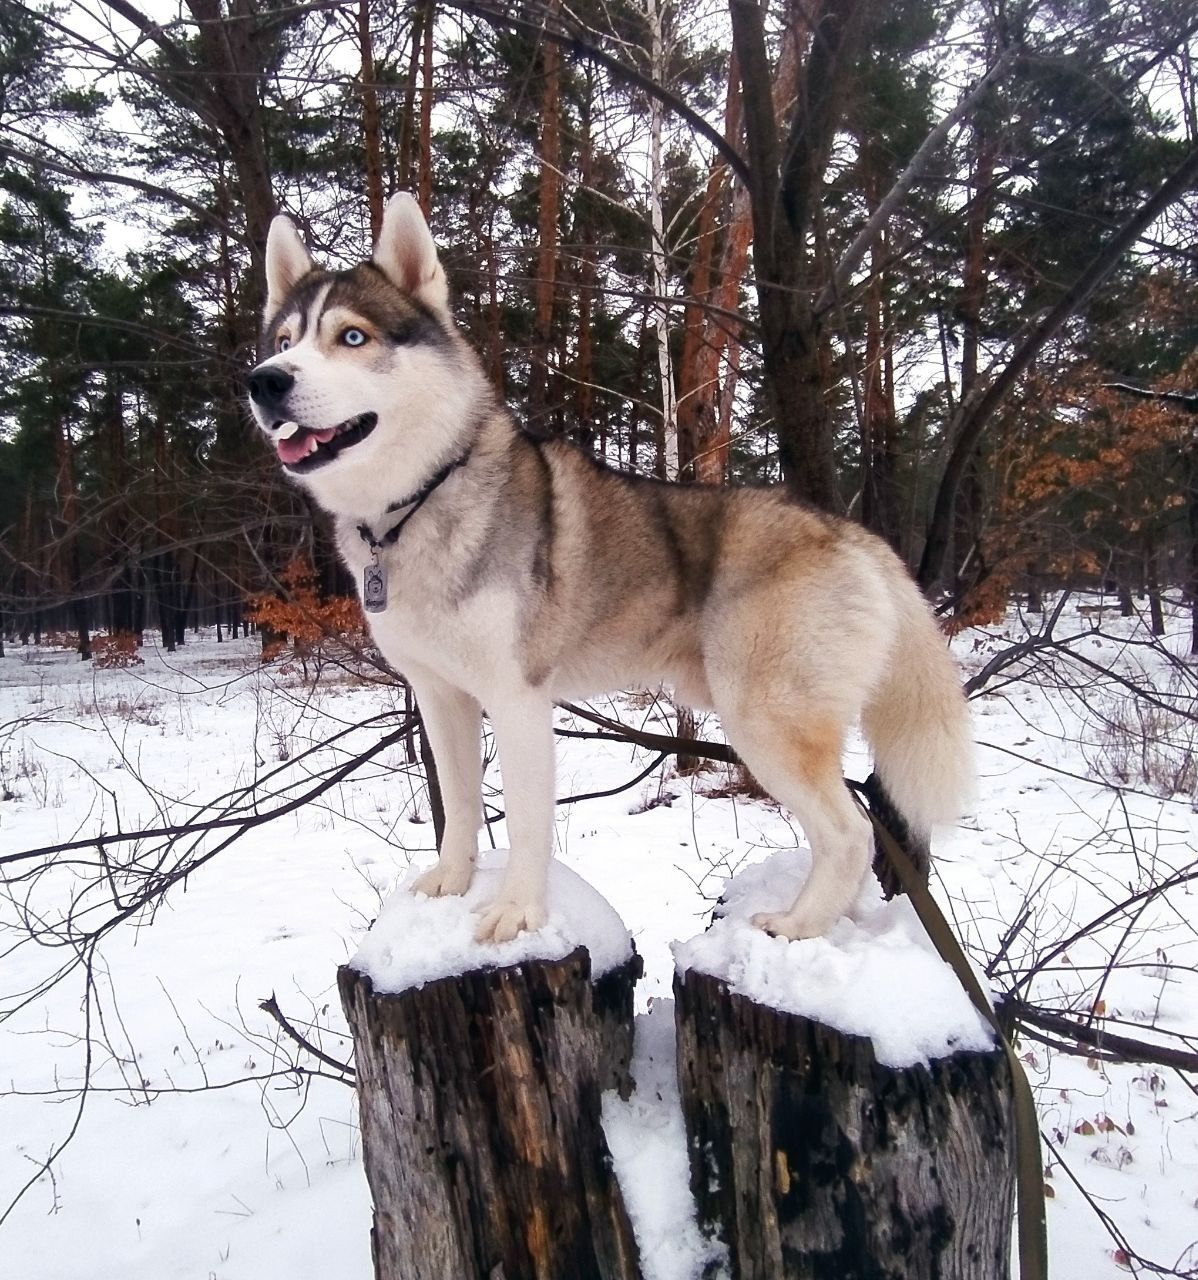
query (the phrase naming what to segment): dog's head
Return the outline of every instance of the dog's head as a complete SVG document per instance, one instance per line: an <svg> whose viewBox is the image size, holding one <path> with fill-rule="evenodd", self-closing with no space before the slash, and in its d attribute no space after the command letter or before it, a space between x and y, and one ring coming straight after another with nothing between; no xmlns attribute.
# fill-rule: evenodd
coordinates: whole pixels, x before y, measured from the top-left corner
<svg viewBox="0 0 1198 1280"><path fill-rule="evenodd" d="M445 276L425 220L412 196L401 194L389 201L371 261L336 274L317 267L287 217L274 218L266 246L267 298L257 366L247 379L251 411L287 473L305 485L329 511L367 518L414 490L458 452L481 377L452 325Z"/></svg>

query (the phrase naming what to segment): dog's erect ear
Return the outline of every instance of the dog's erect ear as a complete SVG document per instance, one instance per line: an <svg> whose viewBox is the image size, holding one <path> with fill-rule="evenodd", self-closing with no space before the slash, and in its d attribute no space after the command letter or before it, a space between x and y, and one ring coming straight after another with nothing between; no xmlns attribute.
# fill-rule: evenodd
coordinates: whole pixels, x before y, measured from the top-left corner
<svg viewBox="0 0 1198 1280"><path fill-rule="evenodd" d="M277 215L271 222L266 245L267 313L272 313L282 302L297 282L313 268L313 261L290 219L284 215Z"/></svg>
<svg viewBox="0 0 1198 1280"><path fill-rule="evenodd" d="M397 287L418 299L431 309L443 312L448 309L448 286L444 272L438 260L436 246L416 200L409 193L399 193L391 197L384 210L383 221L373 255L373 262Z"/></svg>

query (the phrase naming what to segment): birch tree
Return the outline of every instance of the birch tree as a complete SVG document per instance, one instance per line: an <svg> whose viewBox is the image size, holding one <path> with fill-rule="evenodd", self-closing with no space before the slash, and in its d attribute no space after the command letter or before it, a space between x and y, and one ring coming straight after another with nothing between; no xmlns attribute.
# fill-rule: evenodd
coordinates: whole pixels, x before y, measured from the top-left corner
<svg viewBox="0 0 1198 1280"><path fill-rule="evenodd" d="M668 260L663 207L664 174L662 153L666 111L659 99L652 97L649 103L649 206L651 235L650 258L650 285L653 302L654 325L661 394L662 469L666 480L677 480L679 471L678 426L673 364L670 347L670 313ZM645 11L650 35L650 73L655 83L666 84L667 65L666 30L668 0L645 0Z"/></svg>

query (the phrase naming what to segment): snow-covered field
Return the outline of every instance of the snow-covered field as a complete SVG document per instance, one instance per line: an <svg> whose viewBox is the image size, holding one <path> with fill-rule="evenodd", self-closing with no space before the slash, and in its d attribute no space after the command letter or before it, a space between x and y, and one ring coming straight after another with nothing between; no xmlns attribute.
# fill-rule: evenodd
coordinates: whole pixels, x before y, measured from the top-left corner
<svg viewBox="0 0 1198 1280"><path fill-rule="evenodd" d="M361 1166L353 1093L334 1072L298 1079L287 1066L305 1059L258 1004L273 993L284 1015L335 1060L349 1056L334 980L394 882L433 855L427 799L400 740L324 791L328 776L395 726L360 723L402 706L402 694L328 668L313 689L298 672L259 668L255 641L218 644L205 634L172 656L147 647L141 668L97 672L67 652L11 647L0 666L0 1216L0 1252L3 1280L248 1280L370 1277L370 1205ZM1117 677L1130 674L1175 698L1193 697L1194 665L1172 669L1135 623L1093 612L1094 599L1057 623L1075 654L1001 672L973 702L982 781L976 815L939 839L936 892L979 965L994 957L993 984L1120 1033L1192 1050L1198 1041L1198 916L1188 880L1161 897L1146 891L1198 860L1198 822L1183 765L1192 730L1159 708L1137 715ZM711 1252L688 1221L683 1134L672 1091L671 944L702 931L727 874L802 842L777 806L730 793L723 768L682 781L656 769L630 788L558 808L558 856L616 908L643 955L635 1098L605 1107L607 1130L643 1247L647 1280L688 1280ZM1198 1266L1198 1096L1175 1070L1071 1056L1026 1038L1020 1045L1055 1152L1046 1151L1053 1275L1101 1280L1129 1272L1093 1207L1110 1217L1133 1251L1186 1275ZM53 862L11 856L44 846L219 817L226 825L178 843L156 874L171 876L181 857L196 863L151 916L133 911L130 854L146 859L155 841L82 848ZM558 795L612 791L643 772L653 756L611 741L560 740ZM1025 632L1014 615L1005 627L960 635L954 645L968 675ZM595 705L649 729L668 729L667 712L642 694ZM129 910L130 916L80 953L84 932ZM1143 781L1144 732L1165 742ZM267 823L252 818L311 792L320 792ZM1120 792L1094 781L1095 771L1129 776ZM1190 792L1161 795L1168 768ZM865 758L852 752L846 772L863 778ZM1169 647L1184 653L1181 617ZM489 804L502 805L491 765ZM1111 724L1138 728L1128 741Z"/></svg>

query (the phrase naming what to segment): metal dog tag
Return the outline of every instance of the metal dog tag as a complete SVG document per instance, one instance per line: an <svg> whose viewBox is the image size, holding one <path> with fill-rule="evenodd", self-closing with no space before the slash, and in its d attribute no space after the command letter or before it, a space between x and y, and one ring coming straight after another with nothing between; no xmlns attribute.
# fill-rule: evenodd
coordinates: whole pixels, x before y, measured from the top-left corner
<svg viewBox="0 0 1198 1280"><path fill-rule="evenodd" d="M374 562L365 566L363 576L363 590L362 594L364 610L375 613L384 612L387 604L387 589L386 572L379 562L376 554Z"/></svg>

